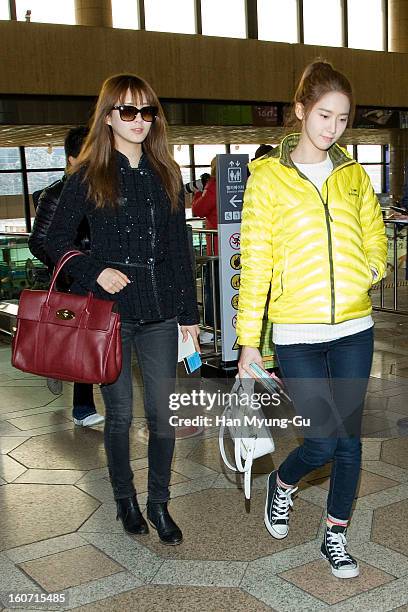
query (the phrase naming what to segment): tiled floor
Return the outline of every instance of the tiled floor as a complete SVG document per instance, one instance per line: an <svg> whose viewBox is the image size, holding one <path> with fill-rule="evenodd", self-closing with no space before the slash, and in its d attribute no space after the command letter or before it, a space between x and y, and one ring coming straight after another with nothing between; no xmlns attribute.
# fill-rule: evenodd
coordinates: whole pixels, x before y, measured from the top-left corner
<svg viewBox="0 0 408 612"><path fill-rule="evenodd" d="M137 538L126 535L116 517L106 466L102 427L84 430L75 428L71 420L71 385L65 383L62 397L51 396L43 380L11 369L10 350L7 340L0 339L0 592L43 593L64 592L67 603L57 609L97 611L177 612L270 611L290 612L332 609L341 612L408 610L408 439L398 431L397 420L408 415L408 317L376 314L376 350L364 415L363 470L349 534L350 550L359 560L362 572L358 579L343 581L334 578L319 551L324 524L323 520L329 473L328 466L314 472L301 484L291 519L291 529L287 540L273 540L262 524L266 475L298 443L292 434L277 436L275 454L254 464L252 501L246 504L238 477L224 469L213 433L177 441L171 484L171 512L184 530L184 543L176 547L161 546L155 532ZM147 475L147 442L140 433L143 422L140 379L135 375L135 417L131 439L132 467L141 505L146 503ZM96 390L97 407L103 411L100 393ZM12 609L37 609L27 604ZM50 602L40 609L55 609Z"/></svg>

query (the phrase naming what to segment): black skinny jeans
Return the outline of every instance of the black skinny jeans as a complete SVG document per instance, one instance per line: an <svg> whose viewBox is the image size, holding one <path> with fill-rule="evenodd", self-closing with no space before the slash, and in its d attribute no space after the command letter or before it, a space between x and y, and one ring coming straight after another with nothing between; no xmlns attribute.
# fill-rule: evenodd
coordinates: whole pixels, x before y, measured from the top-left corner
<svg viewBox="0 0 408 612"><path fill-rule="evenodd" d="M170 412L169 405L169 394L174 393L178 352L178 331L176 317L163 321L146 323L123 321L121 330L123 359L121 374L115 383L101 387L106 409L104 437L110 477L115 500L130 497L135 493L129 453L129 431L133 416L133 396L131 358L133 345L135 350L144 385L144 407L149 429L148 458L148 498L150 502L166 502L169 498L169 482L175 439L175 430L169 423Z"/></svg>

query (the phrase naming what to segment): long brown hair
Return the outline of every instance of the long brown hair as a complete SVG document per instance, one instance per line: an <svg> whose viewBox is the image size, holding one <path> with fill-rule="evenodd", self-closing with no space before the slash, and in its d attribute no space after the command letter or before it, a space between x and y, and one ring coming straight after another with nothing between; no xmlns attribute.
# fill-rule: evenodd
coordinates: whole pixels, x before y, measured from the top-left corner
<svg viewBox="0 0 408 612"><path fill-rule="evenodd" d="M306 117L314 105L326 94L332 92L337 92L342 93L350 100L350 111L347 125L351 125L354 113L354 100L352 87L346 76L342 73L334 69L332 64L324 60L319 59L309 64L305 69L298 84L290 111L285 123L287 127L300 129L301 125L301 121L296 117L295 110L296 103L302 103Z"/></svg>
<svg viewBox="0 0 408 612"><path fill-rule="evenodd" d="M84 169L84 179L88 184L88 197L95 202L97 207L115 206L119 195L119 185L114 155L114 135L112 129L106 122L106 118L117 103L124 103L126 94L129 89L135 103L144 98L148 104L159 107L158 113L143 144L143 149L153 169L158 175L170 200L173 212L179 205L179 195L181 187L181 176L180 169L170 154L166 132L166 121L163 110L156 94L150 85L146 81L135 75L129 74L119 74L108 78L104 82L99 95L92 120L89 134L85 141L74 170Z"/></svg>

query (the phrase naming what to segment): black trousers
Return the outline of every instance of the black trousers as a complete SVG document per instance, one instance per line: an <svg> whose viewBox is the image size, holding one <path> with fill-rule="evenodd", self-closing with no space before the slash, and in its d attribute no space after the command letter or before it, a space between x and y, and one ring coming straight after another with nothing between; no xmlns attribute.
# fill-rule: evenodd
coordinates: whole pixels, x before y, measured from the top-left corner
<svg viewBox="0 0 408 612"><path fill-rule="evenodd" d="M122 340L123 362L121 374L115 383L102 386L102 392L106 409L104 434L109 472L115 500L132 496L135 492L129 454L129 431L133 416L132 372L131 364L132 346L135 350L144 385L144 407L149 429L148 458L148 500L154 502L166 502L169 498L169 482L175 439L175 430L169 423L171 412L169 408L169 395L174 392L176 375L178 351L178 332L176 317L163 321L146 323L122 321Z"/></svg>

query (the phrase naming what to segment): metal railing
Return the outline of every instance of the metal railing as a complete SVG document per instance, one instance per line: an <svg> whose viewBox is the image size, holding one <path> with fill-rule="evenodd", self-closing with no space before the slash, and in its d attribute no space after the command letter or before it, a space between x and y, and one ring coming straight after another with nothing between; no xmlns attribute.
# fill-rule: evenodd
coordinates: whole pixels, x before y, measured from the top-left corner
<svg viewBox="0 0 408 612"><path fill-rule="evenodd" d="M213 230L201 229L193 228L192 231L195 256L196 270L199 272L197 280L201 280L200 287L200 299L197 301L201 304L203 311L203 322L199 324L202 330L213 334L212 347L212 352L206 356L215 356L221 353L220 339L221 329L220 314L218 306L218 290L217 285L218 281L216 271L219 257L215 253L215 247L218 230ZM214 323L213 326L207 324L209 314L206 307L206 292L211 291L211 301L212 309L211 318ZM204 273L207 268L209 270L209 274Z"/></svg>
<svg viewBox="0 0 408 612"><path fill-rule="evenodd" d="M388 275L382 279L378 287L374 286L372 292L380 291L380 305L373 304L373 309L377 311L393 313L403 315L408 315L408 309L399 309L399 290L400 286L406 286L408 260L407 256L408 236L408 220L392 219L385 219L384 222L386 227L392 228L392 236L388 236L392 241L392 261L391 265L392 273L392 281L390 284ZM399 265L398 248L399 233L402 227L406 234L404 237L405 243L405 278L401 281L398 276ZM386 294L386 289L392 289L392 307L385 306Z"/></svg>

